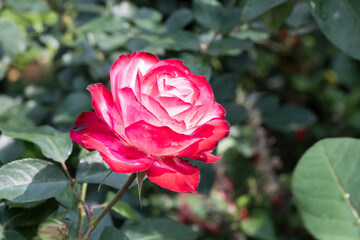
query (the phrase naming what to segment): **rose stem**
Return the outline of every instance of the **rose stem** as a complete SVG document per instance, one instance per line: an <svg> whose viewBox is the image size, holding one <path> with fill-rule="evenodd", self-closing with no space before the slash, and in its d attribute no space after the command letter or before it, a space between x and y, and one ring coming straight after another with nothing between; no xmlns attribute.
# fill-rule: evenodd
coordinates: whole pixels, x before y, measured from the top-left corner
<svg viewBox="0 0 360 240"><path fill-rule="evenodd" d="M79 216L78 229L78 237L80 238L82 234L82 230L83 226L84 218L86 215L86 213L84 208L81 203L80 205L79 203L78 207L79 211ZM86 194L87 188L87 183L83 183L82 186L81 198L84 203L85 201Z"/></svg>
<svg viewBox="0 0 360 240"><path fill-rule="evenodd" d="M97 225L102 219L111 209L119 200L128 189L133 182L136 178L137 174L136 173L132 173L129 177L125 184L122 187L116 194L112 201L108 204L96 218L91 221L90 220L89 226L82 238L82 240L84 240L88 238L90 234L95 228Z"/></svg>

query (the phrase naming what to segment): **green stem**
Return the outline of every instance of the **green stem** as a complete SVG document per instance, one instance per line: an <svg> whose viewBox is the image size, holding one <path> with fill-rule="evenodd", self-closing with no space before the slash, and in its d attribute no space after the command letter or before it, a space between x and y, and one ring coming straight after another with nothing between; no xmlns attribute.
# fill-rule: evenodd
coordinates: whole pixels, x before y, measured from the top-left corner
<svg viewBox="0 0 360 240"><path fill-rule="evenodd" d="M132 173L129 177L125 184L122 187L116 194L112 201L106 206L96 218L91 221L90 221L88 229L87 229L82 238L82 240L86 240L90 235L93 230L95 229L98 224L102 219L111 209L119 200L129 188L133 182L136 178L137 174L136 173Z"/></svg>
<svg viewBox="0 0 360 240"><path fill-rule="evenodd" d="M79 216L78 229L78 237L80 238L82 234L82 230L83 226L84 218L87 214L86 213L83 205L81 204L78 205L79 212ZM84 203L85 201L86 194L87 188L87 183L83 183L82 186L81 198Z"/></svg>

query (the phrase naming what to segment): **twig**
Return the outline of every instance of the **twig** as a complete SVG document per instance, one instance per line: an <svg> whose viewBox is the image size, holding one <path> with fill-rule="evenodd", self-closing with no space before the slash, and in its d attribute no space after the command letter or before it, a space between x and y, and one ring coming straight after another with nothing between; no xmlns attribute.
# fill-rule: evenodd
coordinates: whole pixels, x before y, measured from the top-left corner
<svg viewBox="0 0 360 240"><path fill-rule="evenodd" d="M79 211L79 216L78 229L77 227L78 233L78 234L79 239L82 235L82 231L84 220L85 215L86 217L86 213L84 208L82 204L80 204L78 205ZM86 193L87 187L87 183L83 183L82 186L81 200L85 202Z"/></svg>
<svg viewBox="0 0 360 240"><path fill-rule="evenodd" d="M91 233L102 219L111 209L118 201L128 189L133 182L136 178L137 174L136 173L132 173L129 177L125 184L122 187L116 194L112 201L107 205L95 219L91 220L88 227L81 240L85 240L89 237Z"/></svg>

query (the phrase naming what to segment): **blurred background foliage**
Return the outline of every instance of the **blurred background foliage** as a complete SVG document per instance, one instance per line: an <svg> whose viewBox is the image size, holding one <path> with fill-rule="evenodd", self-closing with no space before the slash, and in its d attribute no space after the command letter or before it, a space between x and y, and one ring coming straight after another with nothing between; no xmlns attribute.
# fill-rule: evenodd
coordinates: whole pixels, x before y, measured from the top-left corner
<svg viewBox="0 0 360 240"><path fill-rule="evenodd" d="M285 239L312 239L305 229L294 203L290 189L292 173L300 157L315 141L326 137L345 136L360 137L360 74L359 61L360 57L358 13L354 16L341 0L330 0L325 8L320 0L303 1L299 0L197 0L191 1L177 0L131 1L97 0L1 0L0 5L0 124L22 129L34 126L50 125L64 133L69 130L80 113L91 109L91 98L85 87L93 82L102 82L109 87L109 68L119 55L136 51L147 51L158 55L160 59L174 58L183 60L193 73L206 76L213 88L216 99L226 108L231 130L229 137L219 142L216 154L224 156L220 162L210 165L196 163L201 171L200 195L176 194L162 189L146 181L143 188L141 209L134 189L103 222L104 226L125 227L127 236L133 240L147 235L159 239L257 239L262 240ZM44 219L56 216L57 206L65 203L58 197L24 208L2 201L0 218L6 239L31 239ZM0 135L0 160L3 165L16 159L32 157L43 158L39 149L32 144ZM105 185L99 194L96 184L89 184L86 201L99 205L107 201L114 189ZM76 145L68 163L71 173L76 174L80 150ZM107 234L118 234L114 228L107 228L98 238L106 239ZM188 225L187 229L175 222L164 220L163 216ZM355 0L349 1L357 12L360 8ZM151 220L135 221L140 214ZM22 221L12 221L20 212ZM341 21L333 13L336 8L341 16ZM67 227L72 230L71 222Z"/></svg>

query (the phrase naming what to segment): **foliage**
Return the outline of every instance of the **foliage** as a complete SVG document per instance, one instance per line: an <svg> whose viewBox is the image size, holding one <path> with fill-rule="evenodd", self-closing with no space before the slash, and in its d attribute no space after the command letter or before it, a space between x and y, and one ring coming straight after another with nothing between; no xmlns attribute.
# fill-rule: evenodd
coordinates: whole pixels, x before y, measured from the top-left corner
<svg viewBox="0 0 360 240"><path fill-rule="evenodd" d="M128 175L112 173L103 183L98 193L98 186L110 171L97 152L89 153L71 142L68 133L80 112L91 110L91 99L86 86L97 81L109 87L109 68L120 54L135 51L147 51L158 55L161 59L174 58L183 60L194 74L205 75L213 88L216 99L225 107L231 127L230 136L219 143L216 153L224 157L214 166L189 160L201 170L200 195L175 194L157 187L145 180L142 189L142 209L139 203L136 188L129 190L91 234L91 239L186 239L217 239L358 239L360 234L359 215L360 202L359 195L359 141L353 138L360 137L360 73L359 69L360 5L358 0L242 0L186 0L126 1L100 0L33 0L0 0L0 220L0 239L41 239L42 234L55 225L62 229L58 236L67 239L77 239L88 223L76 194L85 201L94 215L98 215L126 180Z"/></svg>

